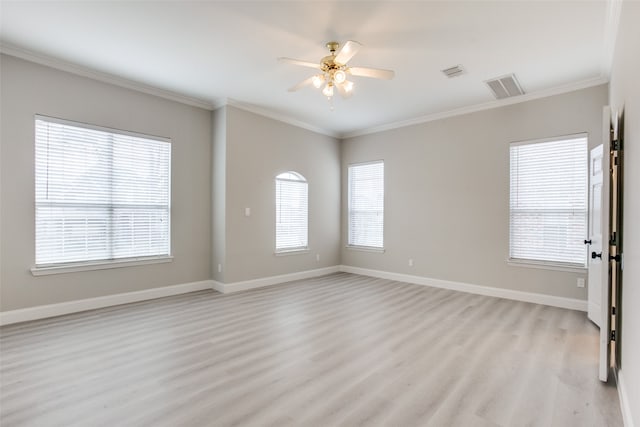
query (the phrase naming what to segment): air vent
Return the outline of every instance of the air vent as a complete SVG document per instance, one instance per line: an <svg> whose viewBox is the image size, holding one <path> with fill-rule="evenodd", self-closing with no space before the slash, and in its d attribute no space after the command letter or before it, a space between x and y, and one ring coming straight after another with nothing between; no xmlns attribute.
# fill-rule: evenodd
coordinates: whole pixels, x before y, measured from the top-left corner
<svg viewBox="0 0 640 427"><path fill-rule="evenodd" d="M464 69L461 65L457 65L441 70L443 74L449 78L455 77L464 74L465 70Z"/></svg>
<svg viewBox="0 0 640 427"><path fill-rule="evenodd" d="M494 95L497 99L502 99L506 98L521 95L525 93L520 86L514 74L509 75L489 80L485 82L489 87L492 91Z"/></svg>

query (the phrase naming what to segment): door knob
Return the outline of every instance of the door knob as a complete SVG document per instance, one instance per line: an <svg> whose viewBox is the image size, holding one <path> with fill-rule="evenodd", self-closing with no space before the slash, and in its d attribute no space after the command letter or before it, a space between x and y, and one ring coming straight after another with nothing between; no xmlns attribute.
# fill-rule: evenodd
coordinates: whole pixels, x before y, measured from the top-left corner
<svg viewBox="0 0 640 427"><path fill-rule="evenodd" d="M588 245L592 244L592 240L590 239L588 240L584 240L584 244L590 244Z"/></svg>
<svg viewBox="0 0 640 427"><path fill-rule="evenodd" d="M592 252L591 254L591 258L594 259L597 257L602 259L602 253L600 253Z"/></svg>

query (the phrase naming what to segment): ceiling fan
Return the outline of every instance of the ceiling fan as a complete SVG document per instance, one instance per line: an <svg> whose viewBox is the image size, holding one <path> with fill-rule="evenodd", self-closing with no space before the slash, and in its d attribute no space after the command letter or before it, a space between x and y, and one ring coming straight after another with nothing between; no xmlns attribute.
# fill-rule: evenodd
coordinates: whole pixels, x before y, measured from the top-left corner
<svg viewBox="0 0 640 427"><path fill-rule="evenodd" d="M354 83L348 79L348 76L359 76L373 78L391 80L394 76L394 71L364 67L350 67L347 64L359 50L363 46L359 42L353 41L347 41L337 53L336 52L340 46L338 42L332 41L325 44L331 53L321 59L319 63L310 62L284 57L278 58L278 61L295 65L318 69L320 73L310 77L295 85L289 89L290 93L296 91L306 86L312 85L319 90L323 85L322 93L331 101L334 94L334 88L344 99L349 97L353 94Z"/></svg>

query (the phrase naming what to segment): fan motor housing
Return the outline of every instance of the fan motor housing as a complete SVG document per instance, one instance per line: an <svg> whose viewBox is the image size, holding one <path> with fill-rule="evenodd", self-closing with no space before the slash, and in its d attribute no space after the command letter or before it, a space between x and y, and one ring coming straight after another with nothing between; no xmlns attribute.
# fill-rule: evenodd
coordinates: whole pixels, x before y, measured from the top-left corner
<svg viewBox="0 0 640 427"><path fill-rule="evenodd" d="M324 72L336 71L340 69L344 70L345 66L344 64L340 64L335 61L335 53L340 46L338 42L334 41L326 42L326 46L329 50L331 54L322 58L320 63L321 67Z"/></svg>
<svg viewBox="0 0 640 427"><path fill-rule="evenodd" d="M323 58L320 63L322 71L327 72L332 71L343 70L347 67L345 65L335 62L335 57L334 55L330 55Z"/></svg>

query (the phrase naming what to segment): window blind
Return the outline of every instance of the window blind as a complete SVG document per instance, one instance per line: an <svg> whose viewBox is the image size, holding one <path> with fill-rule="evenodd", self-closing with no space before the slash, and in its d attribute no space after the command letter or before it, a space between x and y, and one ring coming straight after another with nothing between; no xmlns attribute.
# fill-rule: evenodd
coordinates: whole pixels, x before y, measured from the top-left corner
<svg viewBox="0 0 640 427"><path fill-rule="evenodd" d="M383 248L384 206L384 162L380 162L352 165L348 167L348 244L352 246Z"/></svg>
<svg viewBox="0 0 640 427"><path fill-rule="evenodd" d="M171 146L169 141L44 117L36 115L35 126L36 265L170 255L170 160Z"/></svg>
<svg viewBox="0 0 640 427"><path fill-rule="evenodd" d="M287 251L299 249L306 249L308 245L308 185L304 177L294 172L287 172L276 176L276 251Z"/></svg>
<svg viewBox="0 0 640 427"><path fill-rule="evenodd" d="M587 225L587 170L588 166L587 151L587 136L566 137L548 141L512 144L510 148L510 258L582 266L586 266L586 251L583 241L586 235Z"/></svg>

